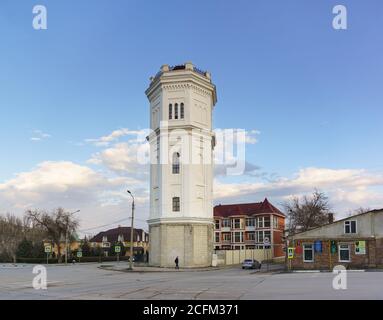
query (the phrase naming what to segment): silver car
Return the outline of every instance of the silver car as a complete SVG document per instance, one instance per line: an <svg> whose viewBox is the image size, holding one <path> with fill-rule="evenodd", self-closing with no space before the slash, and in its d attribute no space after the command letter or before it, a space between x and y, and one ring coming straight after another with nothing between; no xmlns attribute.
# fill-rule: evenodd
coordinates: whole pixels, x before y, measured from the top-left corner
<svg viewBox="0 0 383 320"><path fill-rule="evenodd" d="M250 259L245 259L242 264L242 269L261 269L261 263L256 260Z"/></svg>

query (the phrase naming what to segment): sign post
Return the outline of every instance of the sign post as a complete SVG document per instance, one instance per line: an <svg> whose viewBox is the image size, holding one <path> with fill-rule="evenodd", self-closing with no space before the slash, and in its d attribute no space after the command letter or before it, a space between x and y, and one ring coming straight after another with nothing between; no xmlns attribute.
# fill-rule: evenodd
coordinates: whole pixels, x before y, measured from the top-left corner
<svg viewBox="0 0 383 320"><path fill-rule="evenodd" d="M80 248L77 253L77 258L79 258L79 264L81 261L81 259L83 255L82 252L81 248Z"/></svg>
<svg viewBox="0 0 383 320"><path fill-rule="evenodd" d="M119 256L121 252L121 246L115 246L115 253L117 253L117 262L119 262Z"/></svg>
<svg viewBox="0 0 383 320"><path fill-rule="evenodd" d="M45 251L47 258L47 266L49 263L49 256L52 251L52 249L51 245L45 245Z"/></svg>
<svg viewBox="0 0 383 320"><path fill-rule="evenodd" d="M264 240L264 255L265 257L265 252L266 254L266 258L267 272L269 271L268 253L267 251L267 254L265 250L266 250L266 246L269 246L270 248L270 239L267 237L265 237Z"/></svg>

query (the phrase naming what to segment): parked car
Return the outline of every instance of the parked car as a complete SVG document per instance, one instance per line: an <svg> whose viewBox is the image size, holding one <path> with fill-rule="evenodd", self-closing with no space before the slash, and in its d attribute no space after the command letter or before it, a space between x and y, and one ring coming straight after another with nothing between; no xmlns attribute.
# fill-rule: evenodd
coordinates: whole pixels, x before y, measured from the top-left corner
<svg viewBox="0 0 383 320"><path fill-rule="evenodd" d="M261 263L259 261L251 259L245 259L242 264L242 269L261 269Z"/></svg>

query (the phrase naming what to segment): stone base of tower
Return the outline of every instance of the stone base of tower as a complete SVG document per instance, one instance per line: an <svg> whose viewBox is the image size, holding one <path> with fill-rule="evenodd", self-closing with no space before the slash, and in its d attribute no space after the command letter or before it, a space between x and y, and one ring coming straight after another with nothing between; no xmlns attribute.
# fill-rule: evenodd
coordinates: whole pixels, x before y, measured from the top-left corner
<svg viewBox="0 0 383 320"><path fill-rule="evenodd" d="M162 223L158 224L149 224L150 241L149 262L150 266L165 267L175 267L175 260L178 255L180 268L207 267L212 266L213 242L214 228L213 224L187 223Z"/></svg>

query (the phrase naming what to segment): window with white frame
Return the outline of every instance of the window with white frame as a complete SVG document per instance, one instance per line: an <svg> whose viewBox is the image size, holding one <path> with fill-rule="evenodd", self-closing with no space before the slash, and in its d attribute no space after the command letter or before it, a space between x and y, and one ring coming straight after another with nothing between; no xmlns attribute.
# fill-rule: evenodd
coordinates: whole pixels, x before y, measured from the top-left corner
<svg viewBox="0 0 383 320"><path fill-rule="evenodd" d="M219 232L216 232L215 235L215 242L218 243L220 242L220 236Z"/></svg>
<svg viewBox="0 0 383 320"><path fill-rule="evenodd" d="M266 228L270 228L271 221L270 220L270 216L266 217L264 217L264 227Z"/></svg>
<svg viewBox="0 0 383 320"><path fill-rule="evenodd" d="M180 154L177 152L176 151L173 155L172 164L172 173L175 174L179 174L180 172Z"/></svg>
<svg viewBox="0 0 383 320"><path fill-rule="evenodd" d="M340 244L339 247L339 251L338 249L339 255L339 262L349 262L351 261L350 252L350 245L348 244Z"/></svg>
<svg viewBox="0 0 383 320"><path fill-rule="evenodd" d="M230 228L230 219L223 219L222 222L222 227L225 228Z"/></svg>
<svg viewBox="0 0 383 320"><path fill-rule="evenodd" d="M173 197L172 201L173 207L173 212L179 212L180 210L180 197Z"/></svg>
<svg viewBox="0 0 383 320"><path fill-rule="evenodd" d="M356 234L357 232L357 221L355 220L349 220L344 222L344 233L347 234Z"/></svg>
<svg viewBox="0 0 383 320"><path fill-rule="evenodd" d="M103 236L102 241L103 242L108 242L107 236Z"/></svg>
<svg viewBox="0 0 383 320"><path fill-rule="evenodd" d="M184 103L181 103L180 108L180 118L183 119L184 119Z"/></svg>
<svg viewBox="0 0 383 320"><path fill-rule="evenodd" d="M233 228L236 229L240 229L241 227L241 220L239 219L233 219Z"/></svg>
<svg viewBox="0 0 383 320"><path fill-rule="evenodd" d="M235 232L234 235L234 242L237 243L243 242L243 233L241 232Z"/></svg>
<svg viewBox="0 0 383 320"><path fill-rule="evenodd" d="M172 118L172 117L173 111L172 113L173 109L173 108L172 104L169 104L169 120L173 119Z"/></svg>
<svg viewBox="0 0 383 320"><path fill-rule="evenodd" d="M258 227L259 228L263 228L264 227L263 218L264 217L258 217L257 221Z"/></svg>
<svg viewBox="0 0 383 320"><path fill-rule="evenodd" d="M220 229L220 220L216 219L218 220L215 220L215 229Z"/></svg>
<svg viewBox="0 0 383 320"><path fill-rule="evenodd" d="M123 242L124 240L124 238L122 234L121 233L118 237L118 242Z"/></svg>
<svg viewBox="0 0 383 320"><path fill-rule="evenodd" d="M179 117L179 113L178 104L177 102L174 106L174 118L176 121Z"/></svg>
<svg viewBox="0 0 383 320"><path fill-rule="evenodd" d="M271 231L264 231L264 239L267 238L268 238L269 242L271 242Z"/></svg>
<svg viewBox="0 0 383 320"><path fill-rule="evenodd" d="M264 232L262 231L257 231L257 243L263 243L264 239Z"/></svg>
<svg viewBox="0 0 383 320"><path fill-rule="evenodd" d="M312 244L304 244L303 247L303 261L306 262L313 262L314 260L314 245Z"/></svg>
<svg viewBox="0 0 383 320"><path fill-rule="evenodd" d="M231 242L231 233L224 233L223 236L223 241L227 242Z"/></svg>
<svg viewBox="0 0 383 320"><path fill-rule="evenodd" d="M250 241L254 241L256 240L256 236L255 232L248 232L247 235L247 240Z"/></svg>
<svg viewBox="0 0 383 320"><path fill-rule="evenodd" d="M255 227L255 218L247 218L246 221L246 226L249 227Z"/></svg>
<svg viewBox="0 0 383 320"><path fill-rule="evenodd" d="M156 156L157 164L161 163L160 162L160 137L157 133L156 142Z"/></svg>
<svg viewBox="0 0 383 320"><path fill-rule="evenodd" d="M273 228L278 229L279 225L278 217L277 216L273 216Z"/></svg>

